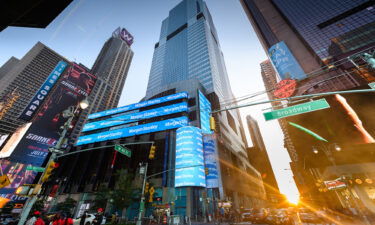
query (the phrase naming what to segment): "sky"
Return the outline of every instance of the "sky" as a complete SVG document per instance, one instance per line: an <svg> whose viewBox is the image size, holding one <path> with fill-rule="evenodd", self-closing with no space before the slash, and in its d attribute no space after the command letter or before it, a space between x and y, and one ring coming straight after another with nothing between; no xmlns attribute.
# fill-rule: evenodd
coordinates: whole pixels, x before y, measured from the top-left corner
<svg viewBox="0 0 375 225"><path fill-rule="evenodd" d="M161 23L168 15L169 10L178 4L180 0L79 0L74 0L57 18L44 29L12 27L8 27L0 33L0 66L13 56L20 59L39 41L69 60L81 63L91 68L102 46L116 28L120 26L126 28L134 37L134 42L131 47L134 52L133 58L119 104L121 106L139 101L145 94L153 55L154 45L159 39ZM219 36L219 40L224 57L231 86L235 96L239 97L265 90L260 71L260 62L265 61L267 57L241 5L239 0L206 0ZM250 115L257 119L266 145L267 149L281 192L294 199L298 194L289 165L290 159L283 143L283 135L277 121L265 122L261 111L270 107L270 105L251 106L240 110L244 124L244 130L249 138L245 116ZM267 100L266 95L250 100ZM248 140L250 147L252 141Z"/></svg>

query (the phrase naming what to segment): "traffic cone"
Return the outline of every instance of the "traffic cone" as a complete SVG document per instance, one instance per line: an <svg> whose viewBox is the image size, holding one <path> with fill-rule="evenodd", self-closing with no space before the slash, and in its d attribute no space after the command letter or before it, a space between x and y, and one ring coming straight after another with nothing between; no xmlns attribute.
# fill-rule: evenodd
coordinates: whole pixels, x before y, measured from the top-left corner
<svg viewBox="0 0 375 225"><path fill-rule="evenodd" d="M163 217L163 221L162 222L163 224L167 224L167 216L165 214Z"/></svg>

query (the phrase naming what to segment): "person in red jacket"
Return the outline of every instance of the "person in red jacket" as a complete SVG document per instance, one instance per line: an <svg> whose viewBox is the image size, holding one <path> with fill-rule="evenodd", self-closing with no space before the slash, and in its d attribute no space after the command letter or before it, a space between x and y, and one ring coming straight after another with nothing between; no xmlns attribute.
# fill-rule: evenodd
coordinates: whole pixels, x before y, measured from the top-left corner
<svg viewBox="0 0 375 225"><path fill-rule="evenodd" d="M45 225L45 223L41 217L41 213L39 211L35 211L34 214L37 219L36 220L34 224L35 225Z"/></svg>

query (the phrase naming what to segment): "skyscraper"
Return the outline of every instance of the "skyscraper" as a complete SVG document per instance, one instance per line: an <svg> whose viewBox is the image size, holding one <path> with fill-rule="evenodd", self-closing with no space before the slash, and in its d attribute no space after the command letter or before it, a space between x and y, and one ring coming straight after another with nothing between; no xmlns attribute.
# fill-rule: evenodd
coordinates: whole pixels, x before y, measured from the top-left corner
<svg viewBox="0 0 375 225"><path fill-rule="evenodd" d="M365 7L370 3L363 3L366 1L353 1L349 4L342 2L336 4L337 1L331 0L327 1L323 4L314 4L314 1L300 1L294 5L295 1L273 0L241 0L242 5L260 40L266 53L270 55L272 48L285 42L285 49L290 52L289 58L294 57L296 61L295 66L300 66L303 70L307 77L299 83L299 87L295 94L302 94L322 92L330 90L340 90L351 89L363 85L366 79L365 75L356 71L347 71L349 63L353 69L355 67L346 58L346 65L342 62L336 66L323 67L330 63L364 50L363 49L374 45L374 41L360 30L365 26L373 27L370 21L373 16L366 16L373 10ZM296 8L295 5L302 5ZM368 32L372 32L372 27ZM347 23L348 19L352 22Z"/></svg>
<svg viewBox="0 0 375 225"><path fill-rule="evenodd" d="M202 0L183 0L169 12L169 16L163 20L159 40L155 45L154 53L146 95L145 99L159 97L169 92L184 91L189 91L190 103L189 107L196 105L197 98L197 90L192 89L196 81L202 86L201 90L211 102L212 109L219 109L225 106L224 102L233 104L234 99L224 61L223 54L221 50L217 33L210 13L204 1ZM244 131L238 110L233 110L212 114L215 116L218 133L217 134L219 142L219 156L224 161L228 160L229 164L221 164L222 177L225 195L230 198L234 199L235 204L239 204L248 197L246 191L240 191L229 182L237 171L233 171L233 165L243 171L251 171L257 174L259 173L250 165L247 157ZM200 115L192 115L200 110L190 112L190 123L196 125L199 120Z"/></svg>
<svg viewBox="0 0 375 225"><path fill-rule="evenodd" d="M263 180L268 202L272 204L277 204L280 200L280 194L278 185L273 171L263 139L257 121L249 115L246 118L249 131L253 145L253 147L249 149L249 156L251 164L259 171L262 175Z"/></svg>
<svg viewBox="0 0 375 225"><path fill-rule="evenodd" d="M133 38L129 32L124 28L118 28L106 42L100 52L90 72L98 77L93 91L88 100L90 104L88 108L84 110L77 123L72 134L72 140L75 141L81 131L84 122L88 114L94 113L100 111L117 107L125 82L130 65L134 54L130 47L133 42Z"/></svg>
<svg viewBox="0 0 375 225"><path fill-rule="evenodd" d="M16 128L25 122L17 118L21 115L21 113L41 86L45 81L60 60L67 62L70 62L43 44L38 42L31 50L26 53L26 55L19 60L12 58L5 64L1 67L0 92L0 99L1 99L8 95L14 96L6 98L13 103L2 114L0 122L0 134L9 134L14 132Z"/></svg>

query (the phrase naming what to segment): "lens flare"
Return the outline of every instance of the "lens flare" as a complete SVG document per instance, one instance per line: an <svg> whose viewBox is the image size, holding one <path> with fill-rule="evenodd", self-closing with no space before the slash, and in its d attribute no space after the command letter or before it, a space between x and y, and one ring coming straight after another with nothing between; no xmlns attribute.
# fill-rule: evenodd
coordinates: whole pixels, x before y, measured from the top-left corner
<svg viewBox="0 0 375 225"><path fill-rule="evenodd" d="M286 195L288 202L292 204L297 205L299 202L299 196L294 194L288 194L290 195Z"/></svg>

